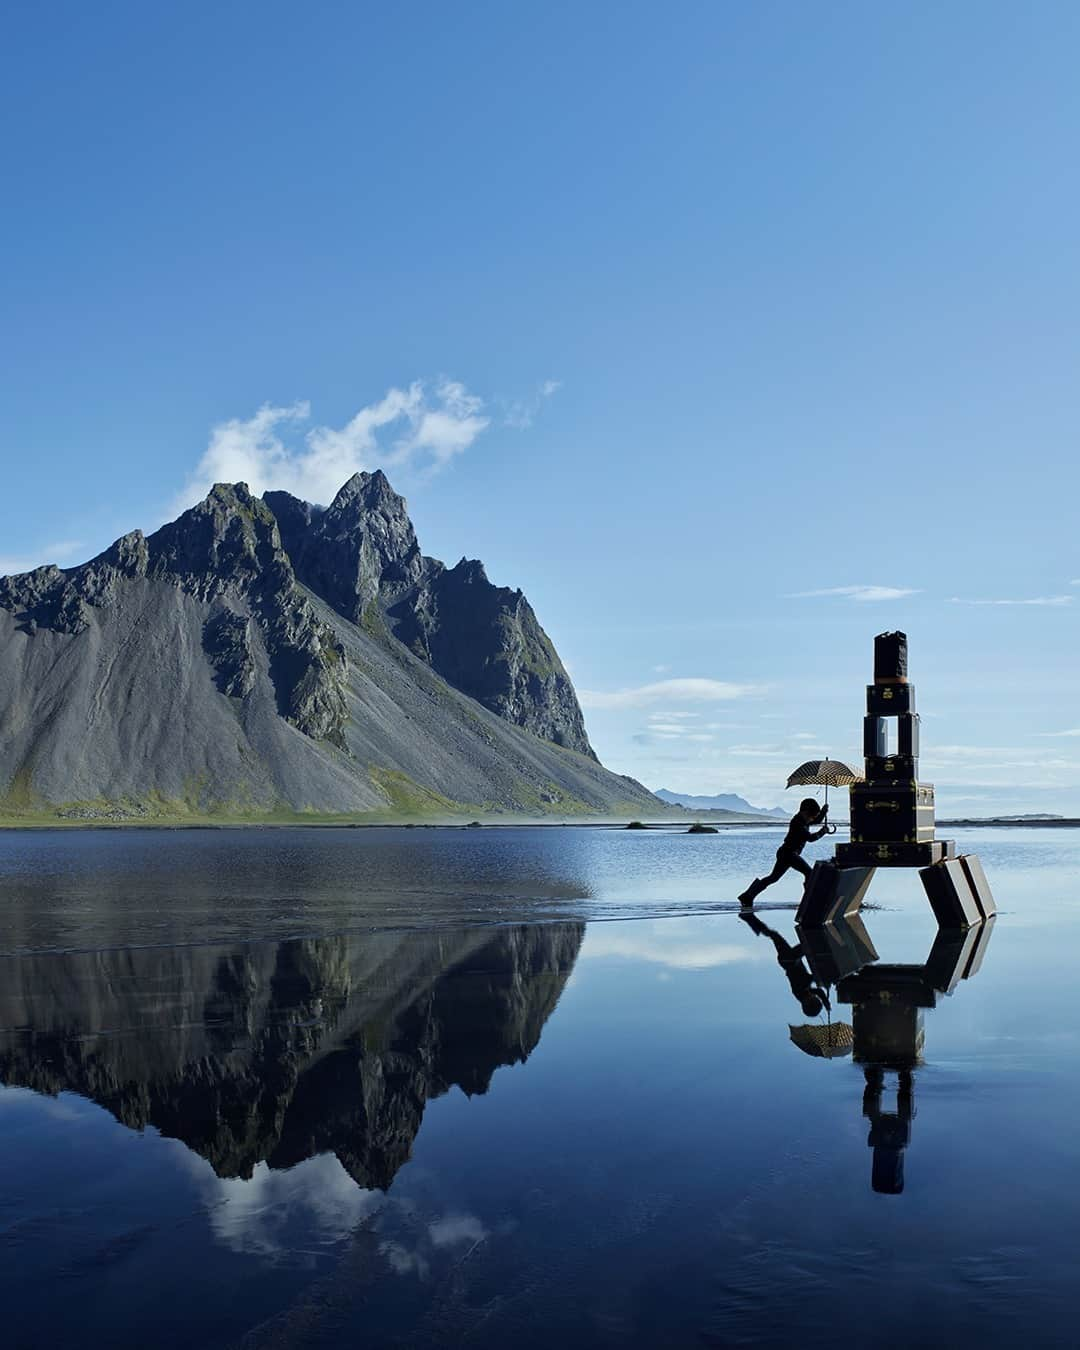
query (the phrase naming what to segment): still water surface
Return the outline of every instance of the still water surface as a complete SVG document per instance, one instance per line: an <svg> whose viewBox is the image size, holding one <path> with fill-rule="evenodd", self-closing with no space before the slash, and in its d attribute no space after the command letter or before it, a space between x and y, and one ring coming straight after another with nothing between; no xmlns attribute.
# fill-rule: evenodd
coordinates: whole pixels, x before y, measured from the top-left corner
<svg viewBox="0 0 1080 1350"><path fill-rule="evenodd" d="M911 1072L804 1053L790 1038L790 1025L853 1022L859 1009L831 990L832 1016L807 1017L778 958L794 942L795 877L770 891L757 931L739 918L734 895L771 860L776 832L750 829L702 837L599 829L13 833L0 836L0 1290L6 1345L127 1347L940 1345L1073 1346L1080 1165L1077 987L1080 831L971 831L960 843L982 857L1002 911L980 948L981 965L948 996L934 995L919 972L943 952L915 874L878 872L862 936L884 965L910 968L888 999L899 1020L921 1018L921 1059Z"/></svg>

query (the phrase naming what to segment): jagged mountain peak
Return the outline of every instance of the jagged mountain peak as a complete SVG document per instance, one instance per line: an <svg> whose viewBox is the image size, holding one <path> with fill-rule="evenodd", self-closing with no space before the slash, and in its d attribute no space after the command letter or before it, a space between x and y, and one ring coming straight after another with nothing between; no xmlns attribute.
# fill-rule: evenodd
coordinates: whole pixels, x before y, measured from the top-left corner
<svg viewBox="0 0 1080 1350"><path fill-rule="evenodd" d="M464 557L452 568L422 554L403 498L394 491L382 470L354 475L340 490L328 511L316 513L285 494L266 494L268 505L277 514L284 541L300 581L353 623L377 622L456 687L501 716L552 742L595 758L571 682L551 642L521 591L492 584L481 561Z"/></svg>
<svg viewBox="0 0 1080 1350"><path fill-rule="evenodd" d="M225 509L235 509L237 505L248 505L257 500L253 496L247 483L243 481L232 483L221 481L214 484L205 498L190 509L196 511L221 504Z"/></svg>
<svg viewBox="0 0 1080 1350"><path fill-rule="evenodd" d="M169 522L155 533L172 530L180 532L194 528L203 528L208 521L214 530L220 533L226 532L234 522L244 525L272 527L277 523L261 498L253 495L246 482L233 483L221 482L215 483L205 497L184 511L174 521Z"/></svg>
<svg viewBox="0 0 1080 1350"><path fill-rule="evenodd" d="M403 500L392 488L388 479L382 469L371 471L357 471L344 483L335 496L330 509L355 501L369 502L385 498L392 498L403 504Z"/></svg>
<svg viewBox="0 0 1080 1350"><path fill-rule="evenodd" d="M312 514L312 521L317 520L323 532L356 530L369 532L379 530L391 537L396 536L395 547L406 549L415 538L405 499L395 492L381 469L371 473L355 473L342 487L324 512Z"/></svg>
<svg viewBox="0 0 1080 1350"><path fill-rule="evenodd" d="M282 492L269 492L263 497L267 508L277 519L284 545L300 580L350 622L362 623L367 607L373 603L387 607L420 582L425 565L403 499L394 492L382 472L354 474L336 494L329 508L320 509Z"/></svg>
<svg viewBox="0 0 1080 1350"><path fill-rule="evenodd" d="M483 562L477 559L469 559L463 556L453 568L448 569L450 573L454 574L457 580L469 585L473 584L480 585L491 584L488 577Z"/></svg>
<svg viewBox="0 0 1080 1350"><path fill-rule="evenodd" d="M205 498L153 533L146 541L151 565L178 573L209 572L223 580L240 571L253 575L273 562L287 569L288 561L284 553L276 518L266 503L251 493L246 483L216 483Z"/></svg>

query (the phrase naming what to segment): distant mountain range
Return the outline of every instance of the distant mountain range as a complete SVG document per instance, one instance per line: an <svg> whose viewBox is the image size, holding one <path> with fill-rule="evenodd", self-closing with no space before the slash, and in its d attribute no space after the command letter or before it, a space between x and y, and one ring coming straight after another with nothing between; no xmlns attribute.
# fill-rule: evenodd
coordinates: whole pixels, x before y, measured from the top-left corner
<svg viewBox="0 0 1080 1350"><path fill-rule="evenodd" d="M480 562L463 559L452 568L422 554L403 500L380 472L353 475L326 509L277 491L257 499L244 484L217 484L206 499L148 537L136 529L87 564L63 570L51 565L0 580L0 817L46 811L75 819L122 819L157 816L383 812L427 817L467 812L648 813L658 802L639 782L604 770L591 747L571 679L523 593L491 584Z"/></svg>
<svg viewBox="0 0 1080 1350"><path fill-rule="evenodd" d="M998 820L1012 822L1037 821L1054 821L1066 819L1063 815L1052 813L1027 813L1029 814L1011 815L1003 815L994 818Z"/></svg>
<svg viewBox="0 0 1080 1350"><path fill-rule="evenodd" d="M697 811L718 810L776 818L787 818L796 810L787 811L782 808L763 808L753 806L737 794L697 795L683 794L660 788L654 795L668 804L683 806Z"/></svg>

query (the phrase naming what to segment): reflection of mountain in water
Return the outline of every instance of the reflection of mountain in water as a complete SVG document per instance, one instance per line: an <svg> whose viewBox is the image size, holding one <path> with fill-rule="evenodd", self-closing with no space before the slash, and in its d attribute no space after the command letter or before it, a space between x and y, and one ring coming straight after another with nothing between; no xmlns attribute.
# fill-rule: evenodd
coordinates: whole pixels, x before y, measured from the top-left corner
<svg viewBox="0 0 1080 1350"><path fill-rule="evenodd" d="M240 947L140 949L5 961L0 1008L0 1081L51 1094L68 1089L90 1097L131 1128L152 1125L206 1157L220 1176L249 1176L259 1160L282 1169L320 1152L333 1151L360 1186L385 1188L408 1157L428 1100L456 1084L469 1094L485 1092L497 1067L523 1061L536 1045L576 959L585 925L568 923L444 933L377 934Z"/></svg>

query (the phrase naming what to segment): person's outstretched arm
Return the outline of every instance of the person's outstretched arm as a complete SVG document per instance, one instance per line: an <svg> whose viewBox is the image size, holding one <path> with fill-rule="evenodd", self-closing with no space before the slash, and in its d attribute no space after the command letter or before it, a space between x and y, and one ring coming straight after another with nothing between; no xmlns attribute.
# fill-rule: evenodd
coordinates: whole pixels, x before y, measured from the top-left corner
<svg viewBox="0 0 1080 1350"><path fill-rule="evenodd" d="M828 834L829 828L827 817L828 813L828 807L826 804L821 810L817 819L821 822L821 828L815 832L808 830L806 836L808 841L816 841Z"/></svg>

